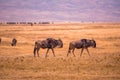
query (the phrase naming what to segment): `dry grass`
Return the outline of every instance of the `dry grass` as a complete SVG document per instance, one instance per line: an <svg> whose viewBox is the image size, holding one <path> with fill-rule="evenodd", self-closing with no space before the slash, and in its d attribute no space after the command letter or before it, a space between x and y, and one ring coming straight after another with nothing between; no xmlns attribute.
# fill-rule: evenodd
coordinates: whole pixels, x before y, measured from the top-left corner
<svg viewBox="0 0 120 80"><path fill-rule="evenodd" d="M104 24L100 23L98 24L96 23L92 24L88 23L90 24L58 24L35 26L0 26L0 37L2 38L2 42L0 45L0 80L119 80L120 78L120 32L119 34L120 28L120 24ZM59 38L63 39L64 47L61 49L57 48L55 49L56 57L53 57L52 51L49 52L49 56L46 60L45 55L46 50L41 49L40 52L40 57L38 58L34 58L33 56L33 52L34 42L39 39L44 39L48 37ZM92 57L89 57L85 50L84 53L82 57L80 57L80 50L76 50L75 53L77 57L73 57L71 53L68 58L66 56L68 48L68 45L70 41L82 39L82 38L95 39L97 43L97 47L96 49L90 48L89 50ZM11 41L13 37L17 38L18 42L17 46L15 47L10 46Z"/></svg>

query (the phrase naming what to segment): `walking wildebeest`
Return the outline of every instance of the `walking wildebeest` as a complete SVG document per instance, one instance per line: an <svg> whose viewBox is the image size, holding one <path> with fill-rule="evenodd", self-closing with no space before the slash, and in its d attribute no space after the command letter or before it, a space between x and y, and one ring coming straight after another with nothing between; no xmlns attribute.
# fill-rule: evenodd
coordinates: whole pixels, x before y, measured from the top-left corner
<svg viewBox="0 0 120 80"><path fill-rule="evenodd" d="M36 52L37 50L37 54L39 58L39 52L40 48L45 49L47 48L46 56L45 56L46 58L49 51L49 49L51 49L53 53L53 54L55 58L54 48L58 46L60 48L64 47L63 46L63 43L61 39L55 40L57 39L50 38L45 39L47 40L39 40L35 42L34 53L34 58L36 56Z"/></svg>
<svg viewBox="0 0 120 80"><path fill-rule="evenodd" d="M71 49L73 54L75 57L74 50L77 49L82 49L81 52L80 56L82 56L83 50L86 49L89 56L90 56L88 48L91 47L96 48L96 41L95 40L81 39L82 40L70 42L69 47L69 49L67 55L68 56L70 52L71 54Z"/></svg>
<svg viewBox="0 0 120 80"><path fill-rule="evenodd" d="M11 45L12 46L16 46L17 42L17 39L13 38Z"/></svg>

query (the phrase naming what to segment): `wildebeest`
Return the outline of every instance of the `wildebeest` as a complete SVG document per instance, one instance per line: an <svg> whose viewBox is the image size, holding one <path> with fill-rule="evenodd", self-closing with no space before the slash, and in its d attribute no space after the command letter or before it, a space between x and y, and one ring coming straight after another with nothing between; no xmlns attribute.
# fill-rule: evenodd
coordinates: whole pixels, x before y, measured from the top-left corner
<svg viewBox="0 0 120 80"><path fill-rule="evenodd" d="M73 54L75 57L74 50L77 49L82 49L81 52L80 56L82 56L83 50L86 49L88 54L89 54L90 57L89 51L88 48L91 47L95 48L96 46L96 41L92 39L93 40L85 39L80 39L82 40L70 42L69 45L69 49L67 55L68 56L70 52L71 54L71 49Z"/></svg>
<svg viewBox="0 0 120 80"><path fill-rule="evenodd" d="M40 48L45 49L47 48L46 56L45 56L46 58L49 51L49 49L51 49L53 53L53 54L55 57L54 48L58 46L60 48L64 47L63 46L63 43L61 39L55 40L57 39L52 38L48 38L44 40L39 40L35 42L34 53L34 58L36 56L36 52L37 50L37 54L39 58L39 52Z"/></svg>
<svg viewBox="0 0 120 80"><path fill-rule="evenodd" d="M14 38L12 40L11 46L16 46L17 42L17 40L18 39Z"/></svg>

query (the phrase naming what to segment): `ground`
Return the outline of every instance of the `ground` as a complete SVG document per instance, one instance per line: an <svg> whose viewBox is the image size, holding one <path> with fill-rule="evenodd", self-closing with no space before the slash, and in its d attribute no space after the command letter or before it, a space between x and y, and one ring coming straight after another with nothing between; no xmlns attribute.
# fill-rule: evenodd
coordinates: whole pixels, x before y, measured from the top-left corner
<svg viewBox="0 0 120 80"><path fill-rule="evenodd" d="M120 24L118 23L79 23L74 24L56 24L36 25L31 26L25 25L6 25L8 26L2 25L0 27L0 37L2 38L2 42L0 45L0 80L120 80L120 28ZM46 49L41 49L39 53L40 53L40 57L33 58L33 54L34 44L36 40L42 40L48 38L48 37L52 37L57 39L61 38L63 40L63 44L64 44L63 48L55 48L55 51L56 57L53 57L52 51L50 51L47 58L45 58ZM88 55L86 51L85 50L83 54L80 58L80 49L76 49L75 52L76 57L74 57L71 53L67 58L67 54L69 43L70 41L79 40L83 38L91 39L95 40L97 44L97 48L89 48L89 50L91 57ZM17 46L11 47L11 42L14 37L18 40Z"/></svg>

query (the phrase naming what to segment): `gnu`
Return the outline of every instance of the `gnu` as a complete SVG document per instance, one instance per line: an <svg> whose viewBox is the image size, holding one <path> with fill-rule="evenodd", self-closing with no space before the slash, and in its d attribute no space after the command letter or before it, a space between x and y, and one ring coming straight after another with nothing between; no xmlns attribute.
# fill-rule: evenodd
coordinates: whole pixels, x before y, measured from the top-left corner
<svg viewBox="0 0 120 80"><path fill-rule="evenodd" d="M17 39L13 38L12 41L11 46L16 46L17 42Z"/></svg>
<svg viewBox="0 0 120 80"><path fill-rule="evenodd" d="M51 49L54 56L55 58L54 48L58 46L60 48L64 47L63 46L63 43L61 39L55 40L57 39L49 38L48 38L44 40L39 40L35 42L34 51L34 57L36 57L36 52L37 50L37 54L39 58L39 52L40 48L45 49L47 48L46 56L44 57L47 57L47 55L50 49Z"/></svg>
<svg viewBox="0 0 120 80"><path fill-rule="evenodd" d="M78 41L73 41L69 43L69 47L67 55L68 56L70 52L71 54L71 50L73 54L75 57L74 50L77 49L82 49L81 52L80 56L82 56L83 50L86 49L89 56L90 56L88 48L91 47L96 48L96 41L94 40L82 39Z"/></svg>

